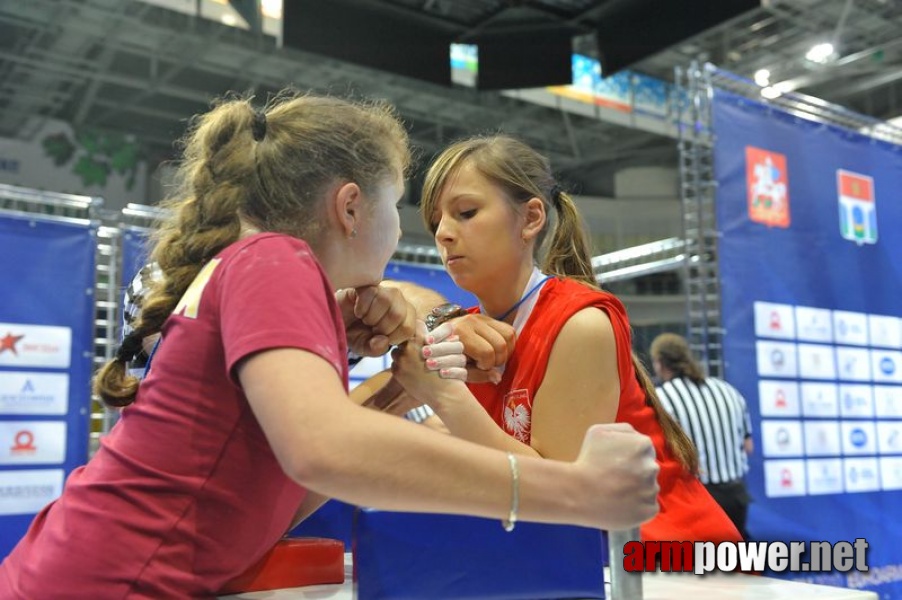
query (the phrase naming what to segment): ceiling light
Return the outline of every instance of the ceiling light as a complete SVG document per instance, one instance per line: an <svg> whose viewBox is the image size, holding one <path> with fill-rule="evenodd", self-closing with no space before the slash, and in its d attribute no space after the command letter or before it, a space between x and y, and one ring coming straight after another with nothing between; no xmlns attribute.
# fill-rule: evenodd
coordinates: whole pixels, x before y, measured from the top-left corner
<svg viewBox="0 0 902 600"><path fill-rule="evenodd" d="M835 51L834 46L830 43L820 43L815 45L806 53L805 58L816 63L823 64L829 61L834 57Z"/></svg>
<svg viewBox="0 0 902 600"><path fill-rule="evenodd" d="M236 26L238 22L236 17L230 13L226 13L221 16L221 22L228 26Z"/></svg>
<svg viewBox="0 0 902 600"><path fill-rule="evenodd" d="M767 69L760 69L755 72L754 76L754 80L756 84L762 87L768 86L770 82L770 71Z"/></svg>
<svg viewBox="0 0 902 600"><path fill-rule="evenodd" d="M774 99L782 95L782 92L774 86L768 86L761 89L761 96L767 99Z"/></svg>

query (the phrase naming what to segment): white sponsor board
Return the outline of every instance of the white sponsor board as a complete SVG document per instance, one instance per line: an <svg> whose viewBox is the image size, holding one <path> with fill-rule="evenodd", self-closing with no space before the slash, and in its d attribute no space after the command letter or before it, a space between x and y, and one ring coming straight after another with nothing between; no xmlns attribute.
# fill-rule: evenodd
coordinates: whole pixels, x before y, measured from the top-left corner
<svg viewBox="0 0 902 600"><path fill-rule="evenodd" d="M841 440L839 422L831 420L818 420L816 421L806 421L803 423L805 450L806 455L811 456L839 456L841 453Z"/></svg>
<svg viewBox="0 0 902 600"><path fill-rule="evenodd" d="M836 378L836 367L834 357L834 348L831 346L816 344L798 344L798 360L800 377L808 379L825 379L832 380Z"/></svg>
<svg viewBox="0 0 902 600"><path fill-rule="evenodd" d="M62 464L65 460L67 424L63 421L0 421L0 465L53 464Z"/></svg>
<svg viewBox="0 0 902 600"><path fill-rule="evenodd" d="M798 306L795 309L795 321L798 339L804 341L825 342L829 343L833 341L832 320L831 310L826 309Z"/></svg>
<svg viewBox="0 0 902 600"><path fill-rule="evenodd" d="M839 384L839 403L841 416L853 418L870 418L874 416L874 408L872 387L868 385L856 384Z"/></svg>
<svg viewBox="0 0 902 600"><path fill-rule="evenodd" d="M902 490L902 457L881 457L879 460L881 485L883 490Z"/></svg>
<svg viewBox="0 0 902 600"><path fill-rule="evenodd" d="M898 317L878 315L868 315L870 344L873 346L897 349L902 348L902 321Z"/></svg>
<svg viewBox="0 0 902 600"><path fill-rule="evenodd" d="M902 454L902 421L879 421L876 423L877 429L878 447L881 454Z"/></svg>
<svg viewBox="0 0 902 600"><path fill-rule="evenodd" d="M64 471L60 469L48 470L22 470L0 471L0 515L34 514L38 512L48 503L61 496L64 479Z"/></svg>
<svg viewBox="0 0 902 600"><path fill-rule="evenodd" d="M866 421L844 421L841 423L843 454L849 455L872 455L877 453L877 446L876 431L874 422Z"/></svg>
<svg viewBox="0 0 902 600"><path fill-rule="evenodd" d="M768 497L800 496L806 494L806 479L805 460L764 460L765 480L765 492Z"/></svg>
<svg viewBox="0 0 902 600"><path fill-rule="evenodd" d="M68 409L69 375L64 373L55 373L12 371L0 371L0 415L65 415Z"/></svg>
<svg viewBox="0 0 902 600"><path fill-rule="evenodd" d="M842 493L844 475L842 461L838 459L817 459L806 461L808 493L813 495Z"/></svg>
<svg viewBox="0 0 902 600"><path fill-rule="evenodd" d="M875 407L875 413L877 417L902 418L902 386L877 385L873 387Z"/></svg>
<svg viewBox="0 0 902 600"><path fill-rule="evenodd" d="M67 327L33 325L17 323L0 323L0 366L19 367L69 368L71 360L71 328Z"/></svg>
<svg viewBox="0 0 902 600"><path fill-rule="evenodd" d="M837 385L832 383L822 383L804 382L800 385L801 395L802 414L807 417L835 417L839 416L838 394Z"/></svg>
<svg viewBox="0 0 902 600"><path fill-rule="evenodd" d="M869 349L849 347L836 347L836 354L837 371L839 380L854 381L867 381L871 380L871 364L870 353Z"/></svg>
<svg viewBox="0 0 902 600"><path fill-rule="evenodd" d="M756 345L756 352L758 375L764 377L788 377L793 378L798 376L798 369L796 357L796 345L792 343L757 340Z"/></svg>
<svg viewBox="0 0 902 600"><path fill-rule="evenodd" d="M795 322L793 306L789 305L760 302L754 302L755 333L757 337L791 339L795 338Z"/></svg>
<svg viewBox="0 0 902 600"><path fill-rule="evenodd" d="M761 416L770 417L791 417L800 415L799 388L798 383L793 381L777 380L759 380L759 406Z"/></svg>
<svg viewBox="0 0 902 600"><path fill-rule="evenodd" d="M834 319L834 338L836 342L840 344L859 345L863 346L868 344L868 323L867 316L863 313L840 311L834 311L833 315Z"/></svg>
<svg viewBox="0 0 902 600"><path fill-rule="evenodd" d="M762 420L761 425L761 432L763 447L763 456L768 457L776 457L799 456L803 455L803 443L801 422L790 420Z"/></svg>
<svg viewBox="0 0 902 600"><path fill-rule="evenodd" d="M880 489L879 472L879 466L876 458L854 458L852 459L844 459L843 463L845 475L845 482L844 486L846 492L865 492L876 491Z"/></svg>
<svg viewBox="0 0 902 600"><path fill-rule="evenodd" d="M878 382L902 383L902 351L896 351L873 349L871 352L871 359L873 379Z"/></svg>

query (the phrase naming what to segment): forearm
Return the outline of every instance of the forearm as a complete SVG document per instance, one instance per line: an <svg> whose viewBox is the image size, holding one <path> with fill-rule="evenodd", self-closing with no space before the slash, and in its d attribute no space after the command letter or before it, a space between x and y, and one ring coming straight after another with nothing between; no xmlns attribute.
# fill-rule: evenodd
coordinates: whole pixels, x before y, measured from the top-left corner
<svg viewBox="0 0 902 600"><path fill-rule="evenodd" d="M255 354L239 364L238 375L249 403L282 469L291 479L310 490L354 504L388 510L466 514L494 518L506 518L511 506L511 466L505 453L434 432L407 421L357 406L348 399L332 365L317 356L285 347ZM596 435L587 435L585 451L577 463L527 457L520 457L520 517L525 520L566 523L605 528L631 526L654 515L657 467L650 441L639 434L597 430Z"/></svg>
<svg viewBox="0 0 902 600"><path fill-rule="evenodd" d="M465 386L457 386L446 393L441 393L430 399L429 404L452 435L484 446L528 456L540 456L538 452L528 445L509 435L498 426Z"/></svg>
<svg viewBox="0 0 902 600"><path fill-rule="evenodd" d="M511 504L510 465L501 451L487 455L486 450L450 436L437 436L421 427L372 412L367 412L346 421L341 428L342 446L340 452L331 452L319 468L301 481L311 488L354 504L389 510L470 514L499 519L507 517ZM574 518L573 501L581 495L565 472L572 466L567 463L522 457L519 462L520 478L520 519L553 522L571 522ZM549 496L548 489L558 492Z"/></svg>

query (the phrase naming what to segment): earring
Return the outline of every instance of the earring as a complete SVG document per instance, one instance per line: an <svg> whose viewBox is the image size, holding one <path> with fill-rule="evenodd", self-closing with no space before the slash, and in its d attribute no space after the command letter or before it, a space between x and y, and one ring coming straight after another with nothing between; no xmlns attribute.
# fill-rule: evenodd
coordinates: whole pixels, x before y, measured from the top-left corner
<svg viewBox="0 0 902 600"><path fill-rule="evenodd" d="M351 232L349 236L349 238L353 239L357 237L357 231L355 227Z"/></svg>

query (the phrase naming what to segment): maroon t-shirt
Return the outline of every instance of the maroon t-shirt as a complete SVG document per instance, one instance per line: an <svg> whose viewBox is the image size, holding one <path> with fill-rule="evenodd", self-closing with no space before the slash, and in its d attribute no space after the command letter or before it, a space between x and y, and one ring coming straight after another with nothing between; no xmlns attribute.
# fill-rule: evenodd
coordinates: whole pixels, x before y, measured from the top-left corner
<svg viewBox="0 0 902 600"><path fill-rule="evenodd" d="M62 497L45 508L35 519L26 535L0 567L0 597L36 599L77 596L95 598L163 598L208 596L255 562L285 533L306 491L283 473L232 371L241 358L268 348L289 347L307 350L330 362L347 386L347 351L342 319L329 282L306 242L279 234L259 234L232 244L209 263L196 279L164 326L162 342L134 403L123 410L120 419L90 462L69 475ZM285 403L302 401L302 389L296 397L284 397Z"/></svg>

